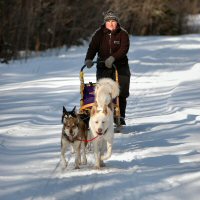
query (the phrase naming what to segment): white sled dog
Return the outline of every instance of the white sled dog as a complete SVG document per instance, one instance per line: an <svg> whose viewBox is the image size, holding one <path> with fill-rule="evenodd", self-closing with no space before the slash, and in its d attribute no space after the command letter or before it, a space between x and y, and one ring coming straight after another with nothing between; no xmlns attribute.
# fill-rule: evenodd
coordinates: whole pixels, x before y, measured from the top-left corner
<svg viewBox="0 0 200 200"><path fill-rule="evenodd" d="M101 78L97 83L95 89L95 99L99 108L103 108L106 104L108 107L111 103L112 105L112 100L118 96L119 96L119 87L118 83L109 78Z"/></svg>
<svg viewBox="0 0 200 200"><path fill-rule="evenodd" d="M68 162L66 161L65 157L65 153L67 149L68 146L71 146L75 152L75 169L79 169L80 168L80 164L87 164L86 153L86 148L85 150L87 143L84 141L87 141L87 126L83 120L81 120L80 116L76 113L75 108L71 111L67 111L64 106L63 108L63 112L62 119L63 124L61 140L61 161L64 168L67 167ZM84 160L81 160L81 152L82 154L82 159Z"/></svg>
<svg viewBox="0 0 200 200"><path fill-rule="evenodd" d="M95 102L91 110L89 125L91 133L93 137L97 137L98 138L93 141L94 147L94 151L96 164L95 165L96 169L100 169L100 168L105 166L104 162L102 161L109 159L111 156L114 136L113 117L113 109L112 100L118 96L119 94L119 87L118 83L108 78L103 78L98 81L95 90ZM106 146L107 148L107 153L106 150ZM105 155L103 154L106 153Z"/></svg>

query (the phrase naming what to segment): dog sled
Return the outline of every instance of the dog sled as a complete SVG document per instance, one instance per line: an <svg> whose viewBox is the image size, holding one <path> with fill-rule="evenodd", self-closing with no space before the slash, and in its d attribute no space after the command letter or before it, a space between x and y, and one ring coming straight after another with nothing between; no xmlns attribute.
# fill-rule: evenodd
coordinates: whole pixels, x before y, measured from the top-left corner
<svg viewBox="0 0 200 200"><path fill-rule="evenodd" d="M85 83L84 70L86 67L86 65L85 65L81 68L80 73L80 95L81 93L80 106L79 113L89 120L90 115L90 111L95 101L95 96L94 94L96 83L90 82ZM113 100L114 108L114 121L117 127L121 126L120 125L120 114L119 101L119 97L115 97L117 98ZM115 70L115 81L118 82L119 82L117 69L116 68L114 64L113 67ZM97 63L96 61L92 63L94 64Z"/></svg>

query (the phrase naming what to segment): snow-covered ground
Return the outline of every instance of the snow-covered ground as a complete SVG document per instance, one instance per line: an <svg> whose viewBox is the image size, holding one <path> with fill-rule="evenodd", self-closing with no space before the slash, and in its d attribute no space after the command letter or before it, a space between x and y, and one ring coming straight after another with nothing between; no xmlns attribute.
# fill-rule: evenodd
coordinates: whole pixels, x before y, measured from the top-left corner
<svg viewBox="0 0 200 200"><path fill-rule="evenodd" d="M22 60L8 64L0 64L0 199L5 200L43 199L48 200L112 200L181 200L185 199L192 200L198 200L200 195L200 52L200 35L187 35L178 37L131 37L131 45L129 53L130 65L132 76L131 81L130 96L128 100L127 117L127 125L121 133L115 134L113 155L106 163L107 167L102 170L93 170L94 159L92 152L88 152L88 166L81 166L80 170L73 170L74 155L66 154L71 163L63 172L59 165L60 157L60 138L62 126L61 122L62 106L72 109L75 105L79 108L80 95L79 71L83 64L84 57L87 49L87 44L81 47L70 48L67 52L63 49L56 55L46 55L30 59L26 62ZM95 69L85 70L85 80L95 80Z"/></svg>

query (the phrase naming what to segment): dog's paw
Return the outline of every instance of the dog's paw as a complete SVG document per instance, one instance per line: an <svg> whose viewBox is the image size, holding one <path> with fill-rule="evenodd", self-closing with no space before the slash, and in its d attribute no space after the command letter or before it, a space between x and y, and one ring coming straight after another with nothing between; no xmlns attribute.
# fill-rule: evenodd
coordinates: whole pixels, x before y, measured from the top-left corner
<svg viewBox="0 0 200 200"><path fill-rule="evenodd" d="M87 159L85 159L82 161L82 165L86 165L87 163Z"/></svg>
<svg viewBox="0 0 200 200"><path fill-rule="evenodd" d="M105 167L106 166L104 162L101 162L100 167Z"/></svg>
<svg viewBox="0 0 200 200"><path fill-rule="evenodd" d="M64 172L67 168L67 164L63 164L63 162L60 167L61 171Z"/></svg>
<svg viewBox="0 0 200 200"><path fill-rule="evenodd" d="M101 170L101 166L97 166L97 165L93 168L96 170Z"/></svg>
<svg viewBox="0 0 200 200"><path fill-rule="evenodd" d="M96 170L100 170L101 168L97 166L96 165L94 169Z"/></svg>
<svg viewBox="0 0 200 200"><path fill-rule="evenodd" d="M75 166L74 170L75 169L80 169L80 167L79 166Z"/></svg>
<svg viewBox="0 0 200 200"><path fill-rule="evenodd" d="M60 163L62 167L62 168L66 168L68 164L68 163L65 159L61 159L61 163Z"/></svg>

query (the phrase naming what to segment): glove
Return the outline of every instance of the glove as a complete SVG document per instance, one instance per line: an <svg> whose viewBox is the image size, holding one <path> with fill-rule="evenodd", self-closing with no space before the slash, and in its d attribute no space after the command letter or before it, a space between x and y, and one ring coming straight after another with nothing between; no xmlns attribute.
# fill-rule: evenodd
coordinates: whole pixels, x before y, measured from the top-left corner
<svg viewBox="0 0 200 200"><path fill-rule="evenodd" d="M112 56L109 56L105 61L105 66L108 68L112 68L112 65L115 60L116 59Z"/></svg>
<svg viewBox="0 0 200 200"><path fill-rule="evenodd" d="M91 68L93 65L93 61L89 59L87 59L86 61L85 59L85 65L88 67L86 68Z"/></svg>

